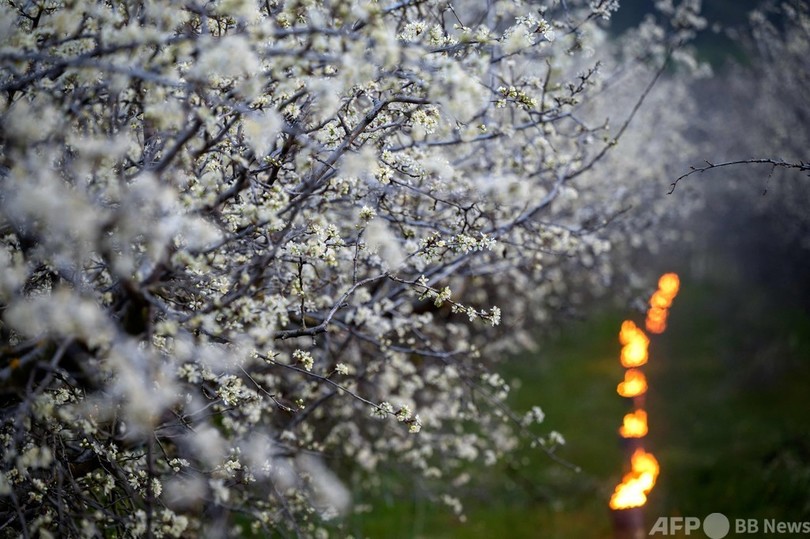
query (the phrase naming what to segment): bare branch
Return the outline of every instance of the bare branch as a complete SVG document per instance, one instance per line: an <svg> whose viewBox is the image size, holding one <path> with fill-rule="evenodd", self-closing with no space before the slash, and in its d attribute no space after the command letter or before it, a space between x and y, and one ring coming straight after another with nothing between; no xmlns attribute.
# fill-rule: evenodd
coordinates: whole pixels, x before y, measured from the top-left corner
<svg viewBox="0 0 810 539"><path fill-rule="evenodd" d="M714 163L707 161L705 166L697 167L691 166L690 171L681 175L672 182L668 194L672 194L680 181L696 173L702 173L712 169L732 166L754 164L767 164L777 168L795 169L801 171L810 171L810 164L801 161L797 163L795 162L790 162L768 158L763 158L759 159L745 159L718 163Z"/></svg>

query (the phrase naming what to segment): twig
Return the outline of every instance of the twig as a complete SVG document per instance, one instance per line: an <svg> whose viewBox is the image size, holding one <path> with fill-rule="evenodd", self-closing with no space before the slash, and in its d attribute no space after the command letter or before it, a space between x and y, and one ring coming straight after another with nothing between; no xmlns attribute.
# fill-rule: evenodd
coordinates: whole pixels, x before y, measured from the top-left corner
<svg viewBox="0 0 810 539"><path fill-rule="evenodd" d="M335 303L321 323L316 326L301 329L280 331L273 338L282 340L297 337L314 335L325 332L330 322L338 310L343 306L348 297L354 293L356 289L364 285L381 279L387 276L386 274L381 274L364 279L351 286Z"/></svg>
<svg viewBox="0 0 810 539"><path fill-rule="evenodd" d="M616 145L633 120L638 111L641 107L661 76L665 71L674 52L674 49L670 49L660 67L640 95L628 116L620 127L615 137L608 141L602 148L587 164L567 175L566 181L570 180L580 175L593 167L596 163L602 159L609 149Z"/></svg>
<svg viewBox="0 0 810 539"><path fill-rule="evenodd" d="M777 160L769 158L763 158L759 159L746 159L717 163L706 161L706 166L698 167L691 166L690 171L680 176L673 181L670 186L669 194L673 193L678 183L683 179L695 173L701 173L711 169L737 165L752 164L769 164L775 168L779 167L791 169L797 169L800 171L810 171L810 163L806 163L802 161L795 163L782 160Z"/></svg>

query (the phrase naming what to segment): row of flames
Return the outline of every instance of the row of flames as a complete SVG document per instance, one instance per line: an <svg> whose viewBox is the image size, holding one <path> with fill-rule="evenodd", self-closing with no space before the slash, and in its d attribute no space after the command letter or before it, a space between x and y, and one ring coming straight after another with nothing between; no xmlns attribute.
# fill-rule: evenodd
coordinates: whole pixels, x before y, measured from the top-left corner
<svg viewBox="0 0 810 539"><path fill-rule="evenodd" d="M659 471L658 462L652 454L645 451L640 445L641 438L645 437L648 431L647 414L644 408L644 397L648 388L645 375L639 368L647 363L649 340L646 334L631 321L623 321L619 335L619 340L622 346L620 359L622 366L626 368L624 379L617 387L617 391L620 396L633 399L633 411L625 415L619 433L625 440L634 440L635 450L630 459L631 470L623 478L620 484L616 487L609 504L611 509L620 510L641 507L646 503L647 496L655 484ZM649 332L659 334L665 330L668 310L678 292L680 283L677 274L668 273L659 278L658 289L651 297L645 325Z"/></svg>

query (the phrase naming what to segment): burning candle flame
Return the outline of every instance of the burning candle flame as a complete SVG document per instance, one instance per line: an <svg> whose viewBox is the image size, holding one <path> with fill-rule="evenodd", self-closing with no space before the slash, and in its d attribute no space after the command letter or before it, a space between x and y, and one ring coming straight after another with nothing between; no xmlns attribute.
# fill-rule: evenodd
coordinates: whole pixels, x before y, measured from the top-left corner
<svg viewBox="0 0 810 539"><path fill-rule="evenodd" d="M638 367L646 363L648 359L648 351L649 339L642 330L637 327L633 322L628 320L622 323L619 339L623 346L620 357L622 365L627 368L634 367Z"/></svg>
<svg viewBox="0 0 810 539"><path fill-rule="evenodd" d="M647 415L645 411L640 409L625 415L623 419L623 423L619 430L620 435L624 438L640 438L645 436L648 432L647 419Z"/></svg>
<svg viewBox="0 0 810 539"><path fill-rule="evenodd" d="M663 333L666 328L666 323L668 314L668 310L666 308L652 307L648 310L645 323L647 330L655 334Z"/></svg>
<svg viewBox="0 0 810 539"><path fill-rule="evenodd" d="M638 367L647 363L648 357L648 350L647 352L648 341L644 341L636 340L623 347L621 354L621 362L623 366L629 368L634 367Z"/></svg>
<svg viewBox="0 0 810 539"><path fill-rule="evenodd" d="M645 322L646 329L651 333L660 334L666 329L666 321L668 310L679 290L680 281L676 273L668 273L661 276L659 280L659 288L652 296L649 303L650 307L647 313L647 318Z"/></svg>
<svg viewBox="0 0 810 539"><path fill-rule="evenodd" d="M631 460L631 470L616 487L609 503L611 510L619 510L640 507L646 503L647 496L654 486L659 472L659 465L654 456L640 448L633 453ZM635 368L648 362L649 337L630 320L622 323L619 339L623 347L621 353L621 364L627 368L624 379L617 387L617 392L624 397L635 397L643 394L648 390L646 378L640 370ZM679 289L679 277L673 273L666 273L659 280L659 288L650 299L645 326L651 333L661 333L665 330L669 308ZM641 438L647 435L648 430L646 410L637 409L625 415L618 433L624 438Z"/></svg>
<svg viewBox="0 0 810 539"><path fill-rule="evenodd" d="M664 293L664 292L660 289L653 293L649 302L651 308L666 309L670 307L672 303L673 297Z"/></svg>
<svg viewBox="0 0 810 539"><path fill-rule="evenodd" d="M679 290L679 285L680 283L678 275L674 273L666 273L659 278L659 290L671 298L674 298L677 294Z"/></svg>
<svg viewBox="0 0 810 539"><path fill-rule="evenodd" d="M647 313L647 319L654 321L658 323L665 323L668 316L668 310L665 308L651 307Z"/></svg>
<svg viewBox="0 0 810 539"><path fill-rule="evenodd" d="M660 468L658 463L653 455L641 449L636 449L631 458L631 471L623 477L622 481L616 488L610 500L610 508L615 510L641 506L645 504L647 496L655 484Z"/></svg>
<svg viewBox="0 0 810 539"><path fill-rule="evenodd" d="M628 345L631 341L644 336L643 331L639 329L633 321L629 320L626 320L622 323L619 335L619 340L622 345Z"/></svg>
<svg viewBox="0 0 810 539"><path fill-rule="evenodd" d="M647 391L647 383L646 378L640 370L636 369L628 369L625 373L624 381L617 385L617 391L620 396L629 398L641 395Z"/></svg>

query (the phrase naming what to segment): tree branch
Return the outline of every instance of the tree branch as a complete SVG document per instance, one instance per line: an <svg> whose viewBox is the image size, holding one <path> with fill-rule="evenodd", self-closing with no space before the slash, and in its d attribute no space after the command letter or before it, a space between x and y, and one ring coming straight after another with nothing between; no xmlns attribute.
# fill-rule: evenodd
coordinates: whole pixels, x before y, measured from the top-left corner
<svg viewBox="0 0 810 539"><path fill-rule="evenodd" d="M696 173L702 173L711 169L737 165L754 164L769 164L775 168L778 167L790 169L797 169L800 171L810 171L810 164L803 161L797 163L791 162L787 162L783 160L777 160L769 158L762 158L760 159L746 159L717 163L706 161L706 166L698 167L690 166L690 171L680 176L673 181L670 186L669 194L673 193L678 183L683 179Z"/></svg>

